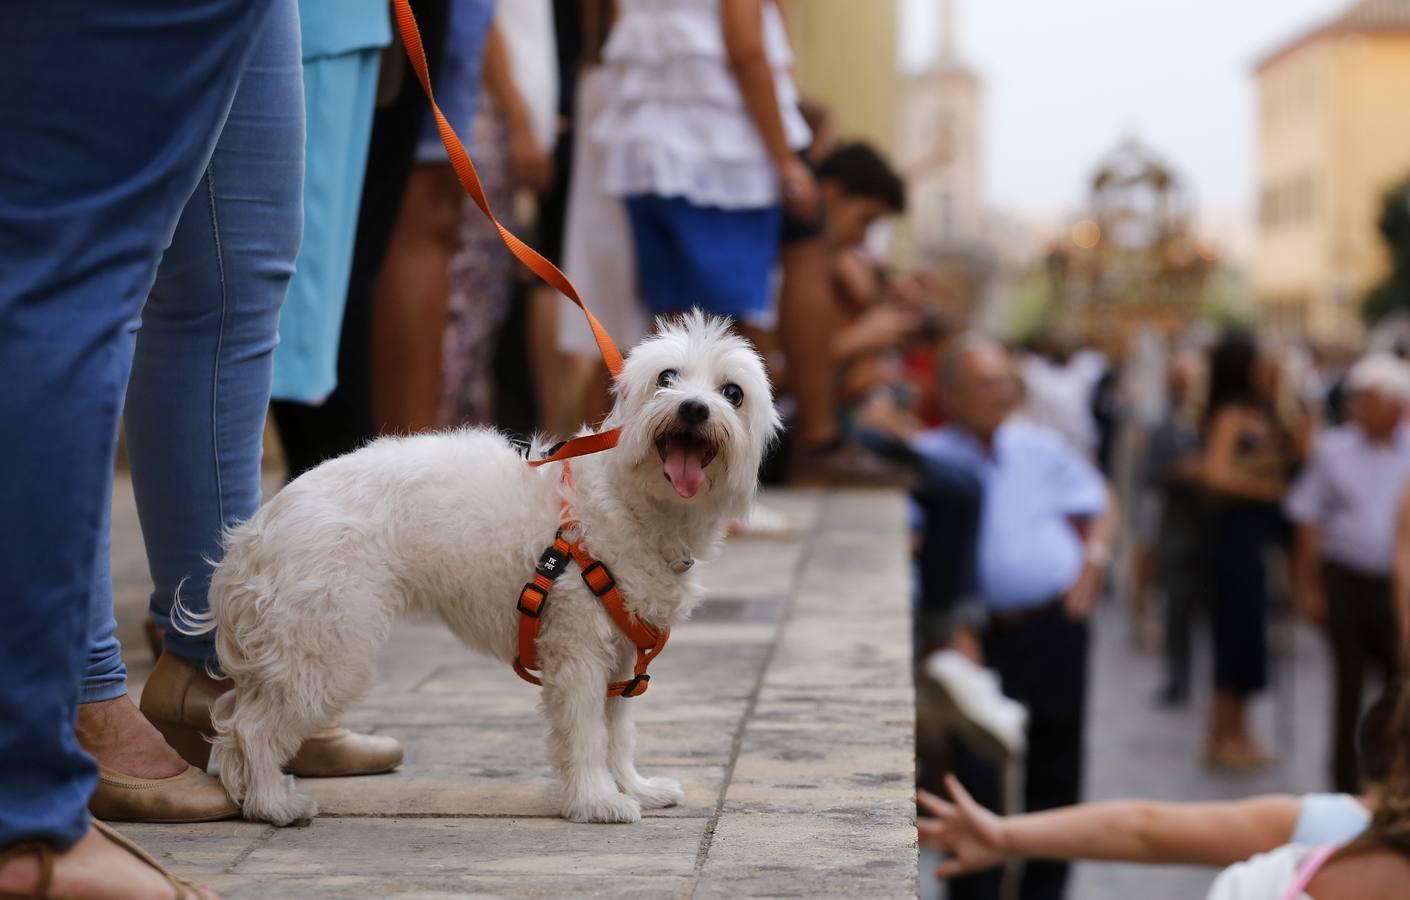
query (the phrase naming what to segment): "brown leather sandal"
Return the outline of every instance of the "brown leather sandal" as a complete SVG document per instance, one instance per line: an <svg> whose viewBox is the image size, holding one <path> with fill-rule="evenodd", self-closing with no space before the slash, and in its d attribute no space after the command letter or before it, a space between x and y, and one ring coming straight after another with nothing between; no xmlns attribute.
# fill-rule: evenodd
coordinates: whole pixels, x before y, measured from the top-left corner
<svg viewBox="0 0 1410 900"><path fill-rule="evenodd" d="M126 838L114 829L100 821L91 819L92 827L113 843L125 850L163 875L175 890L177 900L214 900L215 895L205 891L193 882L174 875L168 871L140 846Z"/></svg>

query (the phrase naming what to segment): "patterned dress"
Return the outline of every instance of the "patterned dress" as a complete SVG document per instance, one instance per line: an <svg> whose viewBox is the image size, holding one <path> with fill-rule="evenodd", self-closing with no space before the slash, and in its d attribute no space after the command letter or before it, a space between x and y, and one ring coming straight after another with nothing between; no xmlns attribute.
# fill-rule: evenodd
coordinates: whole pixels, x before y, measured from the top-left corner
<svg viewBox="0 0 1410 900"><path fill-rule="evenodd" d="M490 423L493 400L492 365L498 335L510 301L514 259L501 242L494 228L467 197L460 227L459 244L450 264L449 319L443 346L442 424L450 426ZM510 178L507 136L503 119L487 97L477 112L473 126L475 164L491 207L506 221L512 220L515 192Z"/></svg>

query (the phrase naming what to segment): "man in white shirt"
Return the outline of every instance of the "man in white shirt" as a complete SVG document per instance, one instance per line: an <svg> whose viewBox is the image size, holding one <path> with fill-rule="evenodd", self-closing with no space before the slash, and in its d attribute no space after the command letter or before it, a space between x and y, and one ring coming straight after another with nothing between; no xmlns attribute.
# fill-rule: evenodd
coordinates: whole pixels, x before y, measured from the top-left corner
<svg viewBox="0 0 1410 900"><path fill-rule="evenodd" d="M1287 497L1286 510L1298 529L1295 561L1300 609L1310 620L1326 628L1334 656L1335 686L1332 768L1336 790L1354 794L1360 788L1355 749L1355 724L1361 709L1364 674L1374 663L1390 681L1403 669L1397 639L1400 631L1391 582L1398 506L1410 480L1410 431L1402 424L1410 395L1410 366L1391 355L1370 355L1358 362L1348 374L1347 386L1351 396L1349 423L1327 432Z"/></svg>

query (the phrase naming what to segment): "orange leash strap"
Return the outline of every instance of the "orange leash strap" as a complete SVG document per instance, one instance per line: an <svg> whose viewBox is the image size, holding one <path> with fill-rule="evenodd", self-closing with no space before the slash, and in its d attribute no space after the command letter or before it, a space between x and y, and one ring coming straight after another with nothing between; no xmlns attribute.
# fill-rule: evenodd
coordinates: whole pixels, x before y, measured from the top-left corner
<svg viewBox="0 0 1410 900"><path fill-rule="evenodd" d="M624 359L611 338L561 270L507 229L495 216L486 197L474 166L456 133L436 103L420 33L408 0L394 0L394 11L401 40L412 68L427 97L450 161L466 192L496 229L501 240L514 257L579 308L585 316L608 371L614 380L620 375ZM617 434L615 430L568 441L551 458L530 462L535 466L609 449L616 444Z"/></svg>

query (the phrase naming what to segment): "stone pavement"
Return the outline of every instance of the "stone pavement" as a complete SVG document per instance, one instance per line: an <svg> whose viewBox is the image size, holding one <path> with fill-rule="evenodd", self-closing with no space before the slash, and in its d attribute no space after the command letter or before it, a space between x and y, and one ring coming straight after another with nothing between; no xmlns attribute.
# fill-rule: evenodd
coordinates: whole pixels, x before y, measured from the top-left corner
<svg viewBox="0 0 1410 900"><path fill-rule="evenodd" d="M899 496L878 493L789 493L767 496L800 530L792 540L731 540L720 560L701 566L710 596L693 621L678 628L654 671L651 691L638 700L640 768L680 778L688 795L683 807L648 814L634 826L574 825L558 818L534 691L504 666L472 655L433 622L401 623L382 657L378 684L368 699L343 718L349 726L394 735L406 745L406 764L396 773L368 778L305 780L302 785L320 801L321 815L305 830L239 822L186 826L129 825L121 828L182 874L194 877L230 897L578 897L915 896L917 869L913 815L913 717L903 508ZM113 553L119 627L135 693L152 667L139 630L149 587L128 481L120 477L115 497Z"/></svg>

